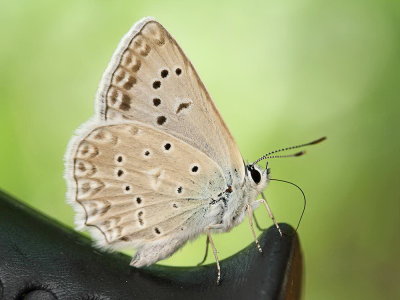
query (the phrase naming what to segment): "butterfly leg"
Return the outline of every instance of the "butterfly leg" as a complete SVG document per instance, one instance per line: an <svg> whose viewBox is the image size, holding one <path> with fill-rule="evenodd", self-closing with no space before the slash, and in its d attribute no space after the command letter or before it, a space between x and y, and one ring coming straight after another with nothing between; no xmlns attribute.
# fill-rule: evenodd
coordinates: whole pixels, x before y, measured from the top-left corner
<svg viewBox="0 0 400 300"><path fill-rule="evenodd" d="M259 199L255 201L263 203L267 210L269 216L272 220L275 226L279 232L280 235L283 236L282 232L273 214L271 209L270 208L266 199L266 198L262 192L261 194L263 198L264 199Z"/></svg>
<svg viewBox="0 0 400 300"><path fill-rule="evenodd" d="M254 240L260 253L262 253L262 249L258 241L253 225L253 210L251 206L252 205L247 204L247 212L248 214L250 227L253 235Z"/></svg>
<svg viewBox="0 0 400 300"><path fill-rule="evenodd" d="M212 238L211 236L211 232L209 232L213 229L220 229L222 225L218 224L214 224L216 225L211 225L207 227L207 230L206 230L209 242L213 251L214 257L216 261L217 269L217 285L219 285L221 277L221 270L218 257L218 253Z"/></svg>
<svg viewBox="0 0 400 300"><path fill-rule="evenodd" d="M197 266L201 266L206 260L208 255L209 246L210 240L209 241L209 237L207 234L206 245L206 249L205 254L201 262L197 264Z"/></svg>
<svg viewBox="0 0 400 300"><path fill-rule="evenodd" d="M216 249L210 233L208 233L208 237L211 245L216 262L217 268L217 285L219 285L221 277L221 271L218 256L217 251Z"/></svg>

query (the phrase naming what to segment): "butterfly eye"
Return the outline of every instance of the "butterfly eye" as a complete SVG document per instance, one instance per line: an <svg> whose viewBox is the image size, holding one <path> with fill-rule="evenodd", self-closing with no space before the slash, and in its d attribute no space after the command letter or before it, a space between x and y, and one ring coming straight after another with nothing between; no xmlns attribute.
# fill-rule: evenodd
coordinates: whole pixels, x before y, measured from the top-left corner
<svg viewBox="0 0 400 300"><path fill-rule="evenodd" d="M253 168L249 168L250 174L254 182L257 184L261 181L261 175L259 171Z"/></svg>

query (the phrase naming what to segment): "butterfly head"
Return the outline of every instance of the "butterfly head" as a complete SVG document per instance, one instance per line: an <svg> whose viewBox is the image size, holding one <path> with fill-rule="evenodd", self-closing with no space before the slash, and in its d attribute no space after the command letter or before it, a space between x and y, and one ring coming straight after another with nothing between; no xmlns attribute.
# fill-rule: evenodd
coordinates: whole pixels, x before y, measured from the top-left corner
<svg viewBox="0 0 400 300"><path fill-rule="evenodd" d="M318 139L311 142L299 145L284 148L272 151L264 155L251 164L246 166L247 175L251 184L251 186L260 192L265 188L269 180L270 168L268 168L268 161L264 170L256 164L263 160L275 158L294 157L298 157L303 155L306 151L301 151L293 154L285 155L275 155L275 153L294 149L317 144L327 139L324 137Z"/></svg>
<svg viewBox="0 0 400 300"><path fill-rule="evenodd" d="M267 165L265 169L264 169L259 166L255 164L250 164L246 166L247 175L252 187L254 188L259 192L261 192L266 186L269 180L270 168L268 168L268 163Z"/></svg>

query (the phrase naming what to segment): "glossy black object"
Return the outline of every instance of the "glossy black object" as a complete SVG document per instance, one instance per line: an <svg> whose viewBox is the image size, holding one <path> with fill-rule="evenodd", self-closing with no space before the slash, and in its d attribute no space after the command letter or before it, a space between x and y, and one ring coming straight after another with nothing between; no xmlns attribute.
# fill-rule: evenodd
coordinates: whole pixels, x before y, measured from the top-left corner
<svg viewBox="0 0 400 300"><path fill-rule="evenodd" d="M287 235L281 238L274 226L267 229L260 237L260 243L264 254L259 253L256 247L253 243L235 255L221 262L222 280L220 285L216 286L216 271L215 264L198 267L168 267L155 265L141 270L129 266L130 257L119 253L106 253L92 247L89 239L47 217L5 194L0 191L0 299L37 299L41 300L54 299L218 299L300 299L302 279L302 258L297 235L293 233L293 228L286 224L279 224Z"/></svg>

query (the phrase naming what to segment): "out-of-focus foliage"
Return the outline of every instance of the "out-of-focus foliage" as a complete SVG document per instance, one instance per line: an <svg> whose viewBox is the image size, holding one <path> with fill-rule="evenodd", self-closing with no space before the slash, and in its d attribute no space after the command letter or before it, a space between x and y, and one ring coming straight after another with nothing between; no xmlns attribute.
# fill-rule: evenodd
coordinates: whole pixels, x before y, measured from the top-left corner
<svg viewBox="0 0 400 300"><path fill-rule="evenodd" d="M64 202L63 155L68 141L76 128L93 114L93 98L100 78L119 40L134 22L147 15L155 16L174 35L198 70L239 145L244 157L250 161L270 150L311 140L324 135L328 136L328 142L308 149L308 154L300 158L269 161L273 177L294 181L304 189L308 197L308 208L299 231L306 261L305 299L394 299L398 291L399 265L400 192L398 187L400 167L400 17L398 1L317 1L141 1L10 1L0 0L0 187L36 208L69 226L73 225L73 210ZM301 194L290 186L273 182L266 192L278 220L296 224L302 206ZM246 221L231 232L216 237L215 242L222 258L230 256L253 241ZM203 258L205 238L201 237L163 263L177 265L193 265ZM255 214L266 227L272 224L261 207Z"/></svg>

